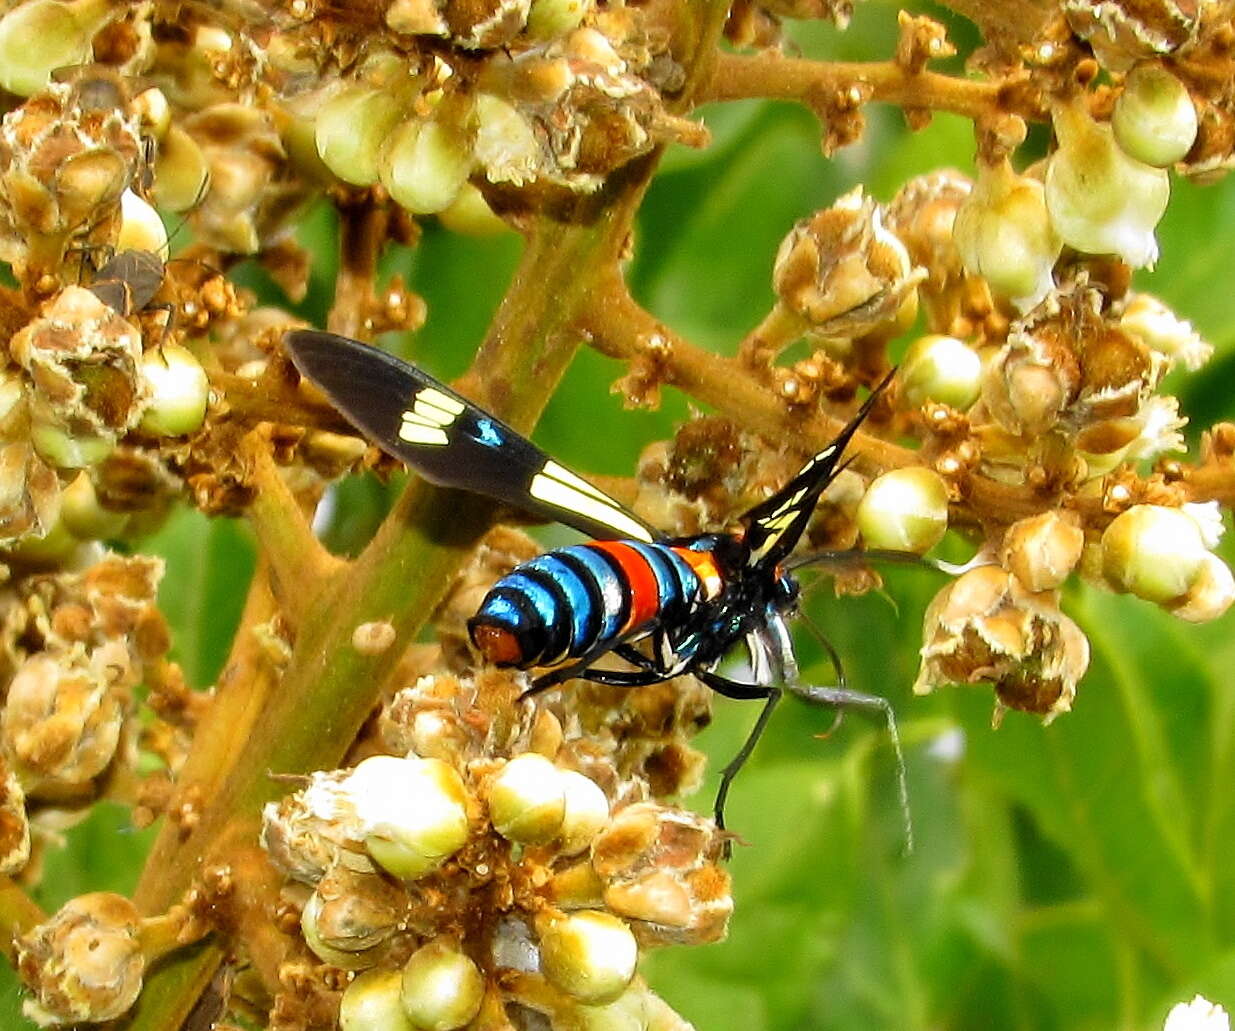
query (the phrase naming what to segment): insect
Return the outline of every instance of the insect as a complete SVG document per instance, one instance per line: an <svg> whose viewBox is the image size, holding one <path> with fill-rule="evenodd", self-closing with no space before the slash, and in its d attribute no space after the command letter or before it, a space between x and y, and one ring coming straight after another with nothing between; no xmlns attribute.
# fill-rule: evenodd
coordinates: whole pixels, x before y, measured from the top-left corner
<svg viewBox="0 0 1235 1031"><path fill-rule="evenodd" d="M594 541L552 551L524 563L495 583L468 624L473 644L488 661L500 666L542 670L526 693L535 694L574 678L628 687L655 684L689 672L722 696L764 704L741 750L722 771L715 806L716 824L724 828L724 807L732 782L752 752L785 691L815 705L863 710L884 718L895 751L902 804L907 810L904 768L893 711L887 699L839 687L804 684L800 676L786 620L795 610L800 587L786 564L826 487L839 470L842 453L891 375L875 389L850 423L775 494L742 515L740 531L670 539L535 446L523 436L417 368L369 345L325 332L300 330L286 334L284 344L300 374L320 388L343 416L379 446L436 485L473 491L584 532ZM740 643L749 655L750 679L742 682L716 672L723 659ZM616 669L594 665L611 652L633 668Z"/></svg>

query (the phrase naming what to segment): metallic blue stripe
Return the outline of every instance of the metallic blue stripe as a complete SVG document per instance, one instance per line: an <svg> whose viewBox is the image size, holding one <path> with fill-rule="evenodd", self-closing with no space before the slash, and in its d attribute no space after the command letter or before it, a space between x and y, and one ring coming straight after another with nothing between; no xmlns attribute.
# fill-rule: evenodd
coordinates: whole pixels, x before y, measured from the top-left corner
<svg viewBox="0 0 1235 1031"><path fill-rule="evenodd" d="M520 566L520 570L534 570L550 580L561 589L566 599L566 606L557 610L556 621L567 620L570 625L570 643L568 649L569 654L576 657L586 653L596 636L598 628L602 623L603 614L597 610L596 598L600 596L599 586L586 583L583 577L589 575L587 571L580 572L560 559L558 552L549 552Z"/></svg>
<svg viewBox="0 0 1235 1031"><path fill-rule="evenodd" d="M529 577L523 575L518 568L509 575L501 579L496 586L516 591L528 601L535 610L543 627L547 629L554 626L558 619L558 605L557 600L548 588ZM521 614L516 612L518 632L526 628L528 622ZM491 613L485 612L486 617Z"/></svg>
<svg viewBox="0 0 1235 1031"><path fill-rule="evenodd" d="M589 642L589 650L603 641L614 641L624 623L629 607L629 587L620 577L611 560L587 544L571 546L562 550L587 569L602 599L601 612L601 628L593 641Z"/></svg>
<svg viewBox="0 0 1235 1031"><path fill-rule="evenodd" d="M698 576L682 558L667 547L660 544L647 544L631 541L630 546L640 552L648 561L657 579L660 601L659 611L672 619L676 611L682 611L699 595L700 583Z"/></svg>

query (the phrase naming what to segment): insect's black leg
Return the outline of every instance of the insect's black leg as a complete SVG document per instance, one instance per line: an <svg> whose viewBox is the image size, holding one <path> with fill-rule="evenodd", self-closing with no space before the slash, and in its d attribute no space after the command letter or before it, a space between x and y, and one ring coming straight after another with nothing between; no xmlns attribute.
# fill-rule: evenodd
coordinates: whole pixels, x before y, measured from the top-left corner
<svg viewBox="0 0 1235 1031"><path fill-rule="evenodd" d="M718 827L724 829L724 808L731 785L753 751L764 731L775 707L783 693L780 687L755 685L736 682L709 671L696 669L693 674L706 685L724 696L740 700L764 699L764 705L752 729L736 755L721 771L720 781L714 806L714 817ZM727 859L731 847L726 841L725 854Z"/></svg>
<svg viewBox="0 0 1235 1031"><path fill-rule="evenodd" d="M885 698L854 691L844 687L829 687L789 683L785 688L792 694L811 704L829 706L841 710L856 710L883 719L895 757L897 787L904 821L905 849L907 854L913 851L913 831L909 803L906 767L893 705Z"/></svg>
<svg viewBox="0 0 1235 1031"><path fill-rule="evenodd" d="M635 687L646 686L665 682L668 678L658 670L650 669L633 671L615 670L586 669L574 674L578 678L604 685L624 687Z"/></svg>
<svg viewBox="0 0 1235 1031"><path fill-rule="evenodd" d="M660 670L654 660L640 652L630 644L621 644L614 649L614 653L626 661L641 669L648 670Z"/></svg>

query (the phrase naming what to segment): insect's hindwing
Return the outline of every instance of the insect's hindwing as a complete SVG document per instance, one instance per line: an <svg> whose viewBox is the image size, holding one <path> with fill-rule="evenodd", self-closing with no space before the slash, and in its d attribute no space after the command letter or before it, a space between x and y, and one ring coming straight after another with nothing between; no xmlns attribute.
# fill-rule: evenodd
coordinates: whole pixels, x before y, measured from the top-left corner
<svg viewBox="0 0 1235 1031"><path fill-rule="evenodd" d="M435 484L484 494L530 513L564 523L599 539L625 538L648 542L661 536L626 508L552 459L516 431L417 368L378 349L354 340L325 332L297 330L285 335L285 346L300 373L322 390L343 416L379 446Z"/></svg>

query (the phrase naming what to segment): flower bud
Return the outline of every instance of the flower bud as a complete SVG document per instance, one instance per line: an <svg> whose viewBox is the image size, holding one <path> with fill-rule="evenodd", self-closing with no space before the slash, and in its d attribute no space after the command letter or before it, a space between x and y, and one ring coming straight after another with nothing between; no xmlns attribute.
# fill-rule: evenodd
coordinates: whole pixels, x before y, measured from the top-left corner
<svg viewBox="0 0 1235 1031"><path fill-rule="evenodd" d="M867 547L909 551L922 555L941 540L947 528L948 506L947 487L937 473L925 467L916 466L892 470L876 478L867 490L858 506L857 524Z"/></svg>
<svg viewBox="0 0 1235 1031"><path fill-rule="evenodd" d="M541 165L541 148L530 124L518 110L506 101L488 93L478 93L475 99L474 112L477 127L473 150L475 159L491 182L511 182L517 185L522 185L536 178Z"/></svg>
<svg viewBox="0 0 1235 1031"><path fill-rule="evenodd" d="M100 540L113 539L121 535L129 520L129 514L101 507L90 473L83 471L64 490L61 497L61 519L69 533L81 540Z"/></svg>
<svg viewBox="0 0 1235 1031"><path fill-rule="evenodd" d="M584 910L567 914L545 914L537 923L541 952L541 965L546 977L563 991L586 1003L603 1003L616 999L633 979L638 957L637 944L633 934L621 919L603 911Z"/></svg>
<svg viewBox="0 0 1235 1031"><path fill-rule="evenodd" d="M1028 591L1035 592L1058 589L1080 560L1085 537L1074 513L1053 510L1017 521L1008 529L1003 542L1002 563Z"/></svg>
<svg viewBox="0 0 1235 1031"><path fill-rule="evenodd" d="M0 87L19 96L29 96L49 84L52 72L58 68L85 64L92 60L92 37L113 15L117 8L103 0L64 2L57 0L30 0L6 12L0 20Z"/></svg>
<svg viewBox="0 0 1235 1031"><path fill-rule="evenodd" d="M149 403L141 416L140 427L146 433L159 436L182 436L196 431L203 424L209 395L209 383L205 371L192 352L176 344L166 344L145 351L139 367L149 387Z"/></svg>
<svg viewBox="0 0 1235 1031"><path fill-rule="evenodd" d="M412 1026L420 1031L454 1031L469 1024L479 1011L484 993L484 980L477 966L468 956L440 940L424 945L414 953L403 968L401 983L402 1004Z"/></svg>
<svg viewBox="0 0 1235 1031"><path fill-rule="evenodd" d="M930 401L942 403L962 411L967 410L976 400L980 393L982 369L981 359L973 349L954 337L931 334L920 338L910 346L899 366L898 379L901 385L901 396L908 405L916 408Z"/></svg>
<svg viewBox="0 0 1235 1031"><path fill-rule="evenodd" d="M123 896L99 892L80 896L67 902L56 914L17 940L17 965L21 976L35 997L25 1002L22 1012L42 1025L108 1021L121 1016L132 1006L141 990L145 964L139 940L140 918L133 904Z"/></svg>
<svg viewBox="0 0 1235 1031"><path fill-rule="evenodd" d="M363 829L365 848L375 861L394 876L411 880L432 871L463 845L468 837L467 795L461 778L454 768L437 759L399 758L391 756L373 756L360 763L345 782Z"/></svg>
<svg viewBox="0 0 1235 1031"><path fill-rule="evenodd" d="M384 945L406 917L407 899L401 887L373 871L352 869L346 861L331 867L318 883L302 910L301 926L307 946L322 960L342 969L355 970L372 967L381 960Z"/></svg>
<svg viewBox="0 0 1235 1031"><path fill-rule="evenodd" d="M1198 523L1181 510L1155 505L1136 505L1116 517L1103 533L1101 544L1103 574L1115 589L1160 604L1175 602L1183 598L1197 580L1205 566L1207 554Z"/></svg>
<svg viewBox="0 0 1235 1031"><path fill-rule="evenodd" d="M403 1008L401 996L401 971L373 969L359 974L344 991L340 1004L339 1017L340 1031L416 1031Z"/></svg>
<svg viewBox="0 0 1235 1031"><path fill-rule="evenodd" d="M58 419L36 416L31 425L31 440L37 453L51 465L61 469L83 469L97 464L110 455L115 446L115 440L109 437L85 432L73 434Z"/></svg>
<svg viewBox="0 0 1235 1031"><path fill-rule="evenodd" d="M563 36L578 27L594 5L592 0L532 0L525 31L530 37L540 40L548 40Z"/></svg>
<svg viewBox="0 0 1235 1031"><path fill-rule="evenodd" d="M1092 254L1112 253L1135 268L1154 264L1158 251L1153 229L1165 211L1169 197L1169 180L1166 172L1133 159L1117 146L1109 126L1096 123L1080 104L1061 106L1054 111L1054 124L1060 147L1048 160L1045 183L1046 204L1053 227L1065 243L1080 251Z"/></svg>
<svg viewBox="0 0 1235 1031"><path fill-rule="evenodd" d="M120 196L121 222L116 244L117 251L142 250L154 253L165 259L168 253L168 234L160 216L154 208L130 189L126 189Z"/></svg>
<svg viewBox="0 0 1235 1031"><path fill-rule="evenodd" d="M526 844L547 842L556 836L562 828L566 809L565 790L561 771L544 756L529 752L512 758L494 777L488 787L489 816L495 829L510 840Z"/></svg>
<svg viewBox="0 0 1235 1031"><path fill-rule="evenodd" d="M640 979L636 978L626 990L613 1002L602 1005L581 1005L575 1008L578 1031L692 1031L693 1026L675 1012Z"/></svg>
<svg viewBox="0 0 1235 1031"><path fill-rule="evenodd" d="M450 205L439 213L439 221L449 230L465 235L480 237L492 236L511 231L510 226L490 208L481 191L470 183L465 183Z"/></svg>
<svg viewBox="0 0 1235 1031"><path fill-rule="evenodd" d="M353 85L325 103L318 112L315 127L315 137L318 153L329 169L341 179L353 185L368 186L378 181L380 154L401 114L400 102L387 90Z"/></svg>
<svg viewBox="0 0 1235 1031"><path fill-rule="evenodd" d="M1178 618L1197 623L1212 621L1224 614L1235 600L1235 579L1226 563L1215 554L1206 553L1200 571L1181 601L1167 606L1170 612Z"/></svg>
<svg viewBox="0 0 1235 1031"><path fill-rule="evenodd" d="M438 119L410 121L399 127L382 153L379 168L380 179L396 202L412 213L426 214L439 212L449 207L458 196L470 173L472 158L464 138L454 127Z"/></svg>
<svg viewBox="0 0 1235 1031"><path fill-rule="evenodd" d="M203 198L209 178L209 167L201 148L194 138L177 125L172 125L160 142L155 164L155 180L153 192L159 206L177 213L188 211Z"/></svg>
<svg viewBox="0 0 1235 1031"><path fill-rule="evenodd" d="M579 772L567 770L559 774L564 793L565 805L564 815L559 831L560 851L566 855L575 855L587 849L609 820L609 802L601 788L591 779Z"/></svg>
<svg viewBox="0 0 1235 1031"><path fill-rule="evenodd" d="M1116 100L1111 122L1115 139L1126 154L1148 165L1159 167L1168 166L1182 159L1192 147L1197 135L1198 123L1196 109L1186 88L1181 81L1160 65L1142 64L1135 67L1126 78L1122 92Z"/></svg>
<svg viewBox="0 0 1235 1031"><path fill-rule="evenodd" d="M1147 294L1135 294L1128 302L1119 323L1121 329L1139 339L1150 349L1166 356L1172 365L1182 363L1189 371L1198 371L1213 355L1213 346L1202 339L1189 322L1181 319L1157 298Z"/></svg>
<svg viewBox="0 0 1235 1031"><path fill-rule="evenodd" d="M980 165L974 188L957 209L953 232L955 243L968 271L986 279L992 290L1011 299L1022 310L1027 310L1037 304L1054 286L1052 271L1063 245L1048 215L1043 185L1036 180L1015 174L1009 162L1005 159L994 165Z"/></svg>

